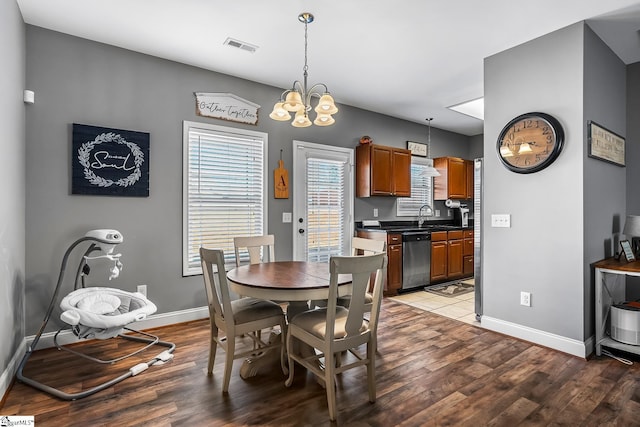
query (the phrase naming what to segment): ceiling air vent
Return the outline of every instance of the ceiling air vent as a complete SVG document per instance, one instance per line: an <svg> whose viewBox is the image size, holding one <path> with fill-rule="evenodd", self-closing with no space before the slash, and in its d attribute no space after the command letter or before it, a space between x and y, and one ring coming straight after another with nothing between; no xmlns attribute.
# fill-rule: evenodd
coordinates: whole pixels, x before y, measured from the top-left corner
<svg viewBox="0 0 640 427"><path fill-rule="evenodd" d="M257 50L258 46L254 45L244 42L231 38L227 38L223 44L226 45L243 50L248 52L253 53Z"/></svg>

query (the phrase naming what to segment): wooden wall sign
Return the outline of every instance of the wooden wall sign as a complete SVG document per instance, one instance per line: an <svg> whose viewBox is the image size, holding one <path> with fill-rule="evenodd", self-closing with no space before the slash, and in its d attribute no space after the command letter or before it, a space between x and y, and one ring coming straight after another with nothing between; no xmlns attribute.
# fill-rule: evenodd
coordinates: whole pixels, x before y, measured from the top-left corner
<svg viewBox="0 0 640 427"><path fill-rule="evenodd" d="M210 117L230 121L256 125L258 120L258 110L261 106L230 93L195 93L196 99L196 114L200 116Z"/></svg>
<svg viewBox="0 0 640 427"><path fill-rule="evenodd" d="M149 197L149 133L107 128L78 124L73 124L72 145L72 194L108 195L119 196Z"/></svg>
<svg viewBox="0 0 640 427"><path fill-rule="evenodd" d="M274 198L279 199L289 199L289 182L288 171L284 167L283 161L281 158L278 163L278 167L274 171Z"/></svg>

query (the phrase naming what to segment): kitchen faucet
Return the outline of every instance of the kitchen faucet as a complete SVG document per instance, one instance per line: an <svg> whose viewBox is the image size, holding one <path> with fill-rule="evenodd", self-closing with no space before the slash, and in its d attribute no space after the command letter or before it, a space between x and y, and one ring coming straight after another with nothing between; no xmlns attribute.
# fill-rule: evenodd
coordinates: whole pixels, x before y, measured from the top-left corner
<svg viewBox="0 0 640 427"><path fill-rule="evenodd" d="M429 212L428 216L434 215L433 214L433 210L431 206L427 204L423 204L419 209L418 218L418 227L422 227L423 223L424 225L425 220L422 214L423 207L424 208L428 208L428 212Z"/></svg>

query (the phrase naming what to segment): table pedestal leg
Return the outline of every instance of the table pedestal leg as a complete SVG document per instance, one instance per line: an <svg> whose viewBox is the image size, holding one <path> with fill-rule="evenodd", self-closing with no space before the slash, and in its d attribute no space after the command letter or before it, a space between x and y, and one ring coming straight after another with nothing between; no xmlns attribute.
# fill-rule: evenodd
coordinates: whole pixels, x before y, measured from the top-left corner
<svg viewBox="0 0 640 427"><path fill-rule="evenodd" d="M245 359L240 370L241 379L245 379L256 376L261 372L273 368L274 363L279 362L280 352L278 348L271 348L266 350L258 351L256 355ZM309 309L308 303L304 301L290 302L287 308L287 318L291 319L296 315ZM311 356L315 354L314 348L306 344L300 343L297 339L294 343L294 350L305 357ZM269 344L276 342L281 340L280 334L272 331L269 340Z"/></svg>
<svg viewBox="0 0 640 427"><path fill-rule="evenodd" d="M240 375L242 379L245 379L256 376L261 372L265 372L267 370L273 369L273 365L280 362L280 352L279 348L271 348L264 350L257 350L256 355L250 357L245 359L240 369ZM268 343L271 344L276 342L280 342L281 338L280 333L275 332L271 332L269 338Z"/></svg>

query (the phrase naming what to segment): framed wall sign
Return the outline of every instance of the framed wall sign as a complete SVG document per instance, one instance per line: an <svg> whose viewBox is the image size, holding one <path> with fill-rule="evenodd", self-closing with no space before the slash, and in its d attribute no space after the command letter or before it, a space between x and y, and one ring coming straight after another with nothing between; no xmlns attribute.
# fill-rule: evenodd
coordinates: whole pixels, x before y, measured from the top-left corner
<svg viewBox="0 0 640 427"><path fill-rule="evenodd" d="M73 124L72 143L72 194L101 195L143 197L149 197L149 133L108 128L79 124Z"/></svg>
<svg viewBox="0 0 640 427"><path fill-rule="evenodd" d="M592 121L588 121L588 156L594 158L608 162L623 167L625 166L625 139Z"/></svg>
<svg viewBox="0 0 640 427"><path fill-rule="evenodd" d="M410 150L412 155L414 155L424 157L428 157L429 153L429 148L428 144L410 141L407 141L407 149Z"/></svg>

